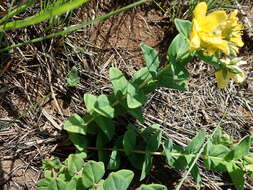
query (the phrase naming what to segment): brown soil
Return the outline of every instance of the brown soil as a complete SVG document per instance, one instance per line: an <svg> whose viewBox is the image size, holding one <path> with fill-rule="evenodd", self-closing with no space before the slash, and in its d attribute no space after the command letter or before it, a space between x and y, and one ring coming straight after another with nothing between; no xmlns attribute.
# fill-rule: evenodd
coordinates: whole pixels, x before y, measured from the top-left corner
<svg viewBox="0 0 253 190"><path fill-rule="evenodd" d="M129 76L144 65L140 45L144 43L157 49L161 53L162 64L166 64L166 51L176 32L172 19L167 17L177 6L183 10L187 10L187 4L178 4L165 1L158 1L159 5L164 8L165 12L153 3L146 4L106 20L86 27L66 37L48 40L16 49L8 55L1 56L0 68L0 186L3 190L26 189L36 189L36 183L42 175L40 167L42 160L54 154L63 158L68 156L57 149L57 144L61 144L66 137L65 133L60 130L67 117L74 113L84 114L85 110L82 99L83 94L87 92L95 94L111 93L111 85L108 79L108 70L110 66L116 66ZM163 127L166 138L171 138L179 144L184 145L202 128L206 128L209 133L219 124L227 132L237 139L249 134L253 134L253 59L252 55L253 45L252 29L248 28L244 35L246 46L242 49L241 54L248 62L244 69L249 77L243 84L232 84L224 90L217 89L214 78L214 69L201 62L193 63L189 68L192 76L189 82L190 88L189 92L180 92L175 90L159 89L149 97L149 102L145 107L145 127L156 122ZM72 25L97 17L131 2L111 1L101 0L91 2L75 11L70 21ZM167 185L171 190L178 182L182 173L163 167L158 159L151 173L144 182L149 183L153 182ZM7 36L8 40L17 42L34 38L40 36L43 32L43 24L24 29L8 32ZM230 182L221 175L202 171L204 189L227 189L231 188ZM77 88L68 88L65 79L69 70L74 65L80 69L81 81ZM251 1L243 1L242 5L251 5L241 10L241 18L253 25L253 10ZM190 177L185 185L185 189L196 189ZM181 18L186 17L182 10L177 16ZM246 188L253 189L249 182Z"/></svg>

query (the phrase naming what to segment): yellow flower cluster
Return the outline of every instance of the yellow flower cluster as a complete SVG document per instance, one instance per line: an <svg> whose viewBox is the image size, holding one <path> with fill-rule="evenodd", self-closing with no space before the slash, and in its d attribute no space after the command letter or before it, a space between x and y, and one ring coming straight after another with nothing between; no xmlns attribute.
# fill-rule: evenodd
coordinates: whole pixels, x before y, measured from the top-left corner
<svg viewBox="0 0 253 190"><path fill-rule="evenodd" d="M243 27L239 20L237 16L237 11L234 11L227 15L225 11L215 11L207 15L206 16L207 10L207 4L204 2L200 2L195 8L193 12L194 16L192 23L192 30L189 37L190 41L190 50L203 50L204 55L208 56L213 55L217 52L222 52L228 55L235 55L238 51L238 47L242 47L244 45L241 38Z"/></svg>
<svg viewBox="0 0 253 190"><path fill-rule="evenodd" d="M190 51L199 50L203 51L204 55L207 56L215 55L220 58L222 52L229 58L220 59L219 64L219 69L215 73L217 83L219 88L225 88L228 84L231 78L237 82L240 83L244 81L246 77L245 73L238 67L241 65L247 63L238 58L231 59L231 56L235 56L238 52L239 47L242 47L244 44L242 40L242 35L243 25L239 21L236 10L228 14L224 11L215 11L207 15L207 4L204 2L200 2L195 8L193 12L194 17L192 21L192 30L189 36L190 44Z"/></svg>

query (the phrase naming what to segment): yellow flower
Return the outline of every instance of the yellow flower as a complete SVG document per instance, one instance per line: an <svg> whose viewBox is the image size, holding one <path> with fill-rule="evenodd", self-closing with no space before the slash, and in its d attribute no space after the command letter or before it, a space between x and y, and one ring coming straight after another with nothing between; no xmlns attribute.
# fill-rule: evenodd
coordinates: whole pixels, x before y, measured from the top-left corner
<svg viewBox="0 0 253 190"><path fill-rule="evenodd" d="M237 10L235 10L228 15L228 18L224 25L222 27L222 34L227 41L229 41L229 45L231 53L231 54L236 55L234 54L238 53L238 47L242 47L244 44L242 40L242 34L243 26L239 21L238 17L237 16Z"/></svg>
<svg viewBox="0 0 253 190"><path fill-rule="evenodd" d="M236 10L228 15L227 15L225 11L215 11L207 15L206 16L207 10L207 4L204 2L200 2L195 8L193 12L194 16L192 23L192 30L189 36L190 42L190 49L194 51L195 50L203 50L205 55L209 56L221 51L227 55L231 54L231 52L235 52L239 50L237 50L237 46L242 47L243 43L241 39L241 35L242 25L238 21Z"/></svg>
<svg viewBox="0 0 253 190"><path fill-rule="evenodd" d="M241 83L246 79L246 75L243 71L243 70L238 67L241 65L246 64L246 61L243 61L239 58L234 58L233 60L227 59L223 60L222 58L221 63L221 68L217 71L215 73L218 88L225 88L228 84L230 80L231 79L235 80L237 83Z"/></svg>

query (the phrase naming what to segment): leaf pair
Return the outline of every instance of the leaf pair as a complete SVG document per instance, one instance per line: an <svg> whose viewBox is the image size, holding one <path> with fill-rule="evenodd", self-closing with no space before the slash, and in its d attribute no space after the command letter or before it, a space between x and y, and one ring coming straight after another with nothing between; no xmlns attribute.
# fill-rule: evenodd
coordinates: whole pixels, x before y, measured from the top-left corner
<svg viewBox="0 0 253 190"><path fill-rule="evenodd" d="M127 190L134 176L133 172L129 170L122 170L115 172L110 173L106 179L102 179L105 173L104 164L101 162L89 161L85 163L83 160L85 156L82 154L72 154L64 161L64 165L59 164L55 165L55 159L52 159L46 163L51 165L50 169L44 164L45 173L49 171L53 171L55 173L51 176L47 176L39 181L37 185L39 190L101 190ZM164 185L150 184L152 185L141 185L137 190L168 190ZM54 169L59 169L59 165L62 165L59 171Z"/></svg>
<svg viewBox="0 0 253 190"><path fill-rule="evenodd" d="M151 168L152 164L152 155L151 157L152 152L154 152L158 150L161 144L162 131L160 130L158 125L153 125L147 128L141 133L140 134L136 131L134 126L133 125L129 125L128 129L124 135L123 140L123 146L125 153L128 157L131 163L137 168L142 170L140 180L143 180L148 174ZM146 153L144 154L137 154L133 151L138 150L142 150L143 146L144 147L146 148L142 151Z"/></svg>
<svg viewBox="0 0 253 190"><path fill-rule="evenodd" d="M207 145L205 153L208 156L204 163L208 169L220 171L224 172L228 172L233 182L238 190L242 190L244 189L245 177L244 168L247 168L247 164L245 167L243 163L247 162L247 158L251 158L251 153L249 152L251 143L251 137L249 136L244 137L238 144L232 145L232 141L226 134L222 134L220 129L218 129L211 140ZM250 162L249 165L251 164Z"/></svg>
<svg viewBox="0 0 253 190"><path fill-rule="evenodd" d="M202 185L201 184L201 178L199 170L194 161L197 155L201 149L204 144L205 140L205 130L201 130L192 140L188 146L184 148L177 145L173 145L173 144L172 140L169 140L165 141L163 145L164 153L166 157L167 163L174 168L179 169L189 169L192 164L194 164L194 165L191 171L190 171L193 178L198 186Z"/></svg>
<svg viewBox="0 0 253 190"><path fill-rule="evenodd" d="M132 83L128 81L120 70L112 67L109 72L110 79L112 83L113 87L113 90L114 94L119 102L120 103L126 99L128 108L132 109L137 108L143 105L146 101L146 97L141 89L133 83Z"/></svg>
<svg viewBox="0 0 253 190"><path fill-rule="evenodd" d="M180 90L187 90L188 88L187 82L186 80L190 75L185 67L186 64L191 60L193 56L191 52L189 50L189 41L188 39L189 33L191 29L191 22L184 20L179 19L175 19L175 23L179 33L173 40L168 49L167 56L168 62L169 60L169 65L162 69L159 75L158 80L161 87L172 88Z"/></svg>

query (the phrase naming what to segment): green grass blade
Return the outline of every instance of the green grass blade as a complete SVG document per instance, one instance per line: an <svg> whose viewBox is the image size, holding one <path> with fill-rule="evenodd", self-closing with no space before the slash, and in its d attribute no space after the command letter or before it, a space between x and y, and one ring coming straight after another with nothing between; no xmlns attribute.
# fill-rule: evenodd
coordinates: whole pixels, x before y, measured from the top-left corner
<svg viewBox="0 0 253 190"><path fill-rule="evenodd" d="M20 6L19 6L16 8L12 10L6 15L2 18L0 20L0 24L2 24L8 20L8 19L14 17L12 16L16 15L25 10L32 5L35 1L36 0L30 0L28 1Z"/></svg>
<svg viewBox="0 0 253 190"><path fill-rule="evenodd" d="M68 34L84 27L91 24L104 20L127 10L137 6L146 2L153 1L151 0L141 0L137 2L136 2L124 7L111 12L102 16L96 18L90 21L86 22L73 26L71 26L62 31L51 34L31 40L9 46L5 48L0 49L0 52L2 52L10 50L14 48L20 47L25 45L42 41L46 39L55 38L53 37L62 36Z"/></svg>
<svg viewBox="0 0 253 190"><path fill-rule="evenodd" d="M89 1L90 0L72 0L72 1L59 5L59 3L54 6L53 6L41 11L37 14L33 16L26 18L22 20L15 21L6 23L6 24L0 26L0 31L4 31L14 29L21 28L39 23L43 21L53 17L64 13L82 5L83 4Z"/></svg>

